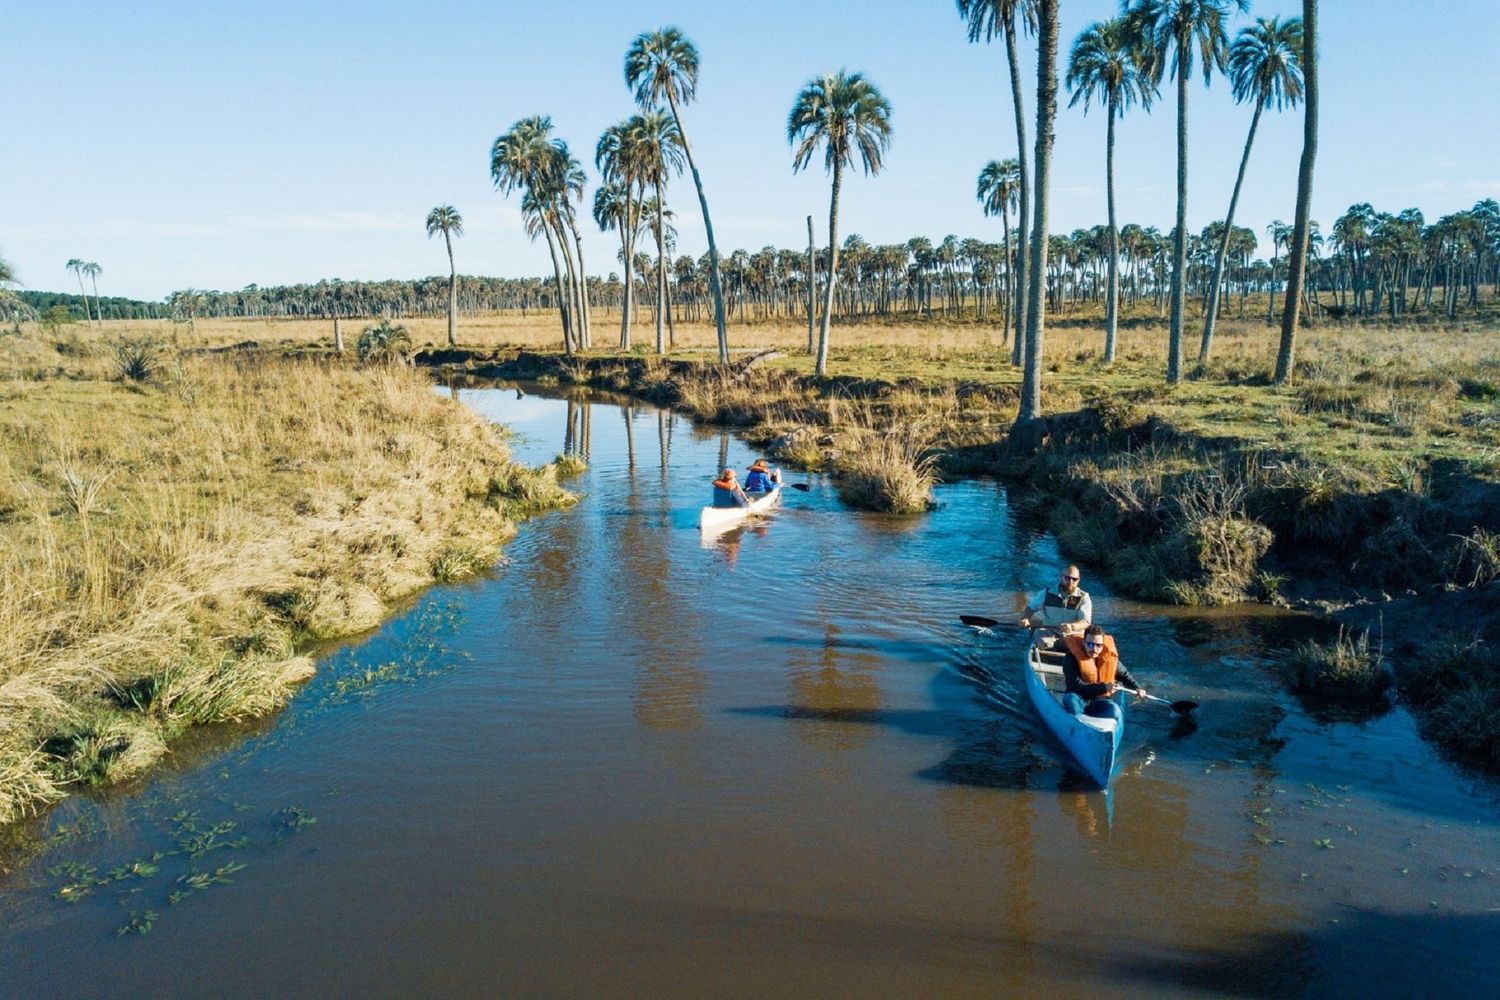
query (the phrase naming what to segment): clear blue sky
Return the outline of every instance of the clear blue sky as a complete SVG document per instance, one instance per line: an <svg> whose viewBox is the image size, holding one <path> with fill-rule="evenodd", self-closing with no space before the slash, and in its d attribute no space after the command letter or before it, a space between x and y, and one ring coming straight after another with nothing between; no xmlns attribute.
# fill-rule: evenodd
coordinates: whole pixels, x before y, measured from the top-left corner
<svg viewBox="0 0 1500 1000"><path fill-rule="evenodd" d="M240 4L185 0L38 2L7 0L0 82L7 96L0 150L0 248L28 288L66 290L73 282L62 266L72 256L102 264L101 293L157 299L182 286L228 289L331 278L413 277L447 272L441 240L428 241L421 225L429 207L448 201L462 211L469 231L455 246L461 272L495 275L541 274L550 269L544 245L531 245L520 230L515 203L494 193L487 171L492 139L523 115L546 112L589 167L600 130L633 111L620 64L629 41L640 31L675 22L696 41L702 56L699 101L684 111L723 249L803 245L809 212L825 239L828 186L821 168L793 177L783 125L791 100L810 75L840 66L866 72L894 104L894 138L885 174L846 182L840 228L876 243L953 234L999 240L999 221L983 219L973 196L976 173L988 159L1015 155L1003 46L968 45L951 0L766 0L760 3L428 0L424 2L271 0ZM1326 224L1358 200L1388 211L1417 206L1431 219L1500 194L1500 119L1491 96L1500 4L1489 0L1333 0L1322 4L1322 124L1313 216ZM1170 228L1173 217L1175 99L1169 90L1151 114L1129 113L1119 129L1118 180L1121 221ZM1191 89L1190 228L1223 216L1249 118L1222 80ZM1103 222L1103 115L1064 108L1059 116L1051 229L1062 232ZM1236 221L1262 232L1271 218L1292 219L1301 114L1264 119ZM667 191L679 218L681 252L706 248L689 178ZM1085 24L1117 12L1111 0L1062 0L1062 53ZM617 241L594 230L586 243L591 273L614 269ZM1261 0L1251 15L1300 14L1297 0Z"/></svg>

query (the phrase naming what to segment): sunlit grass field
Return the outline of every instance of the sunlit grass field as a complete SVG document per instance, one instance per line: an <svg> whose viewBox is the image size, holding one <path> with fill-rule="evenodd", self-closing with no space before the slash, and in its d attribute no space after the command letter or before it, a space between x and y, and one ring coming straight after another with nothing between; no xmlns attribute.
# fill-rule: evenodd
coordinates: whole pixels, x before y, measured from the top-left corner
<svg viewBox="0 0 1500 1000"><path fill-rule="evenodd" d="M30 336L0 338L0 825L78 786L116 781L141 772L165 752L168 742L195 724L255 717L277 708L313 667L300 653L306 640L345 635L376 626L395 602L436 579L456 579L489 566L520 512L566 499L550 469L536 474L510 463L501 432L466 408L433 392L426 374L388 364L363 368L316 359L116 349L117 331L47 342Z"/></svg>
<svg viewBox="0 0 1500 1000"><path fill-rule="evenodd" d="M1205 368L1196 367L1199 322L1190 312L1184 350L1188 380L1172 388L1164 383L1168 328L1149 306L1124 313L1118 335L1118 361L1103 366L1104 330L1097 309L1078 308L1048 318L1044 349L1044 407L1051 413L1103 396L1136 400L1181 430L1212 437L1230 437L1330 464L1387 473L1414 462L1451 458L1485 471L1500 461L1495 393L1500 385L1500 304L1486 300L1484 311L1450 326L1419 318L1396 323L1324 323L1303 329L1298 342L1298 371L1294 385L1269 386L1280 330L1257 318L1240 319L1233 308L1217 326L1212 360ZM839 322L831 328L830 375L883 381L913 380L932 386L965 384L1020 387L998 322L904 319ZM151 336L188 348L254 343L268 349L332 348L332 323L328 320L200 320L191 326L182 323L106 323L103 337ZM556 352L562 348L556 313L536 311L460 317L459 346L476 350L523 349ZM806 322L729 322L728 338L735 353L774 347L784 353L769 364L789 371L811 372ZM670 357L711 361L715 356L712 324L678 321ZM593 355L618 351L619 310L595 308ZM441 317L403 320L416 346L446 344L446 320ZM631 332L635 353L654 346L654 321L643 309ZM351 350L363 322L344 320L344 340ZM1265 300L1249 299L1246 317L1264 317ZM101 335L78 332L64 335L91 339Z"/></svg>

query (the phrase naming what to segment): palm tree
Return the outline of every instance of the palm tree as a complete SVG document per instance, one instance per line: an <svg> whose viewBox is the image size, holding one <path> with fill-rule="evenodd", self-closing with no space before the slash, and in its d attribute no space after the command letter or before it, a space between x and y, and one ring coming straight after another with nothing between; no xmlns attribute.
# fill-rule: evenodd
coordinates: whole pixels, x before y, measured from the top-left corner
<svg viewBox="0 0 1500 1000"><path fill-rule="evenodd" d="M563 271L557 255L557 243L567 241L558 214L558 203L565 199L567 170L570 158L565 142L551 137L552 125L550 117L538 115L518 120L511 129L496 139L491 152L491 176L498 190L506 194L519 190L522 194L521 208L528 235L534 240L539 233L545 236L553 263L559 311L563 327L565 353L572 355L574 345L573 326L569 305L571 298L565 290Z"/></svg>
<svg viewBox="0 0 1500 1000"><path fill-rule="evenodd" d="M641 179L656 192L649 206L654 213L653 232L656 238L658 252L657 267L657 289L655 318L657 354L665 353L667 348L664 305L667 300L667 282L666 235L668 230L664 222L665 205L664 190L669 174L681 172L685 153L676 119L662 110L653 110L632 118L633 127L629 141L639 162Z"/></svg>
<svg viewBox="0 0 1500 1000"><path fill-rule="evenodd" d="M634 302L634 272L635 242L639 235L642 222L642 206L650 164L645 162L641 139L645 131L645 121L638 115L605 129L597 145L595 161L605 183L596 195L595 219L605 231L617 227L621 235L624 276L620 348L630 350L630 327ZM601 198L604 202L605 216L601 217Z"/></svg>
<svg viewBox="0 0 1500 1000"><path fill-rule="evenodd" d="M1035 206L1030 248L1028 306L1023 361L1023 383L1016 427L1041 417L1041 380L1045 317L1044 285L1048 248L1048 218L1051 158L1055 137L1058 80L1057 75L1058 0L1041 0L1037 10L1038 66Z"/></svg>
<svg viewBox="0 0 1500 1000"><path fill-rule="evenodd" d="M720 364L727 364L729 359L718 250L702 183L682 122L680 104L690 103L695 98L699 61L698 49L678 28L669 26L639 35L632 43L625 57L624 70L627 86L634 90L637 103L646 110L659 106L663 98L667 100L676 128L677 141L684 155L693 178L701 208L709 250L709 283L715 311L715 323Z"/></svg>
<svg viewBox="0 0 1500 1000"><path fill-rule="evenodd" d="M1259 18L1254 25L1241 29L1229 52L1229 73L1236 102L1253 99L1255 106L1217 254L1206 310L1199 362L1206 365L1209 361L1222 281L1235 212L1260 116L1265 108L1273 106L1279 111L1297 104L1302 95L1302 80L1299 61L1302 44L1302 22L1295 18L1286 20Z"/></svg>
<svg viewBox="0 0 1500 1000"><path fill-rule="evenodd" d="M891 104L863 74L842 71L812 79L796 97L787 121L788 143L794 146L793 172L806 168L820 144L825 146L825 168L833 174L829 218L829 265L816 362L816 375L826 375L828 336L838 268L837 222L839 197L844 167L851 166L857 149L866 176L878 173L883 165L883 154L889 148Z"/></svg>
<svg viewBox="0 0 1500 1000"><path fill-rule="evenodd" d="M11 264L2 256L0 256L0 287L18 283L15 270Z"/></svg>
<svg viewBox="0 0 1500 1000"><path fill-rule="evenodd" d="M986 216L999 215L1002 219L1005 258L1007 262L1005 281L1007 302L1013 303L1017 292L1015 281L1018 254L1012 255L1009 225L1009 211L1016 204L1022 179L1018 159L1012 158L1001 161L991 160L981 171L978 177L976 194ZM1002 318L1003 339L1008 343L1011 327L1011 312L1007 309Z"/></svg>
<svg viewBox="0 0 1500 1000"><path fill-rule="evenodd" d="M432 209L426 219L426 232L429 238L440 232L444 235L447 252L450 262L450 274L448 304L448 344L450 348L456 348L457 281L451 242L452 235L463 235L463 221L459 212L452 205L442 205Z"/></svg>
<svg viewBox="0 0 1500 1000"><path fill-rule="evenodd" d="M1124 18L1093 23L1079 35L1072 48L1066 81L1073 94L1070 107L1082 100L1086 114L1091 100L1097 98L1107 111L1106 170L1108 218L1108 281L1106 304L1106 342L1104 359L1107 364L1115 360L1117 332L1119 249L1119 232L1116 218L1114 172L1115 122L1131 104L1137 101L1147 109L1156 89Z"/></svg>
<svg viewBox="0 0 1500 1000"><path fill-rule="evenodd" d="M1303 0L1303 43L1301 59L1304 95L1304 143L1299 170L1297 199L1293 234L1288 263L1288 276L1282 320L1282 331L1274 380L1282 384L1290 379L1293 367L1300 295L1304 279L1309 240L1311 193L1318 138L1317 65L1317 0Z"/></svg>
<svg viewBox="0 0 1500 1000"><path fill-rule="evenodd" d="M1031 176L1029 166L1024 107L1016 39L1018 18L1024 30L1033 31L1036 25L1037 0L956 0L958 13L966 22L970 42L991 41L999 33L1005 38L1018 150L1019 175L1018 196L1019 200L1018 249L1016 260L1014 315L1017 334L1012 349L1011 363L1018 366L1022 360L1022 330L1028 315L1027 299L1029 292L1027 251L1031 210Z"/></svg>
<svg viewBox="0 0 1500 1000"><path fill-rule="evenodd" d="M360 361L367 363L387 363L404 360L411 346L411 339L405 326L393 323L387 318L383 318L379 323L366 327L361 333L357 342L357 350Z"/></svg>
<svg viewBox="0 0 1500 1000"><path fill-rule="evenodd" d="M1127 7L1125 16L1148 57L1154 83L1161 76L1171 55L1171 70L1177 84L1177 201L1172 263L1168 381L1174 383L1182 380L1183 334L1187 240L1186 212L1188 163L1187 132L1188 81L1194 68L1195 54L1201 64L1205 85L1209 84L1215 71L1224 71L1227 60L1227 34L1225 28L1231 3L1242 11L1248 8L1248 0L1134 0L1134 5Z"/></svg>
<svg viewBox="0 0 1500 1000"><path fill-rule="evenodd" d="M89 277L93 290L94 306L97 319L96 327L102 329L102 306L97 289L97 278L102 272L102 267L94 262L88 262L83 265L83 273Z"/></svg>
<svg viewBox="0 0 1500 1000"><path fill-rule="evenodd" d="M65 266L68 271L75 274L79 283L81 295L85 309L85 321L93 324L93 318L90 313L88 294L83 282L84 276L87 272L88 262L75 258L68 260Z"/></svg>

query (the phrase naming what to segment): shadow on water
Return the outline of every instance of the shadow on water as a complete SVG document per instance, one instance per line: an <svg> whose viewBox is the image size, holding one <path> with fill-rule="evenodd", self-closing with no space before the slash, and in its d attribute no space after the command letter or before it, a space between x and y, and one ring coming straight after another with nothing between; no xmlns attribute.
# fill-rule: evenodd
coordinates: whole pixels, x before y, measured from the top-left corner
<svg viewBox="0 0 1500 1000"><path fill-rule="evenodd" d="M1500 950L1493 946L1500 929L1500 914L1420 915L1345 910L1345 914L1307 931L1285 930L1237 936L1216 947L1194 947L1105 959L1111 975L1154 991L1184 987L1227 996L1266 997L1333 996L1432 996L1442 994L1475 997L1494 994L1500 967ZM1438 941L1451 960L1437 968L1421 958ZM1439 979L1444 985L1440 992L1433 987Z"/></svg>

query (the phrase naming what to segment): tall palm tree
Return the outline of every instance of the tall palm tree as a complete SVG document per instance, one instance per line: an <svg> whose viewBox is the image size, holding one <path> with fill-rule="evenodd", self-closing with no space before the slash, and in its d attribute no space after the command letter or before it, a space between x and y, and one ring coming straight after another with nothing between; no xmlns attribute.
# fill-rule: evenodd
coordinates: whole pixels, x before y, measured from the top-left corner
<svg viewBox="0 0 1500 1000"><path fill-rule="evenodd" d="M626 85L634 90L637 102L645 111L658 106L664 98L668 104L677 129L677 139L693 178L701 209L709 251L709 283L715 311L715 323L720 364L727 364L729 359L718 250L703 185L682 122L680 106L695 99L700 55L692 42L676 27L670 26L636 36L626 54L624 68Z"/></svg>
<svg viewBox="0 0 1500 1000"><path fill-rule="evenodd" d="M1299 170L1295 220L1288 264L1288 276L1282 319L1282 332L1274 379L1278 383L1284 383L1290 379L1293 367L1300 295L1304 279L1308 249L1310 224L1310 204L1318 134L1317 66L1317 0L1303 0L1303 44L1301 58L1304 98L1304 143Z"/></svg>
<svg viewBox="0 0 1500 1000"><path fill-rule="evenodd" d="M451 241L452 235L463 235L463 221L459 212L452 205L442 205L433 208L426 218L425 226L427 235L431 238L439 232L443 234L450 263L450 274L447 317L448 321L448 344L451 349L456 346L457 280Z"/></svg>
<svg viewBox="0 0 1500 1000"><path fill-rule="evenodd" d="M1302 44L1302 22L1296 18L1285 20L1259 18L1256 23L1240 30L1230 50L1228 64L1234 96L1237 102L1252 100L1255 106L1215 261L1212 283L1209 292L1199 359L1200 365L1209 362L1221 287L1237 204L1261 113L1269 106L1279 110L1296 105L1302 94L1300 59Z"/></svg>
<svg viewBox="0 0 1500 1000"><path fill-rule="evenodd" d="M1242 11L1248 8L1248 0L1136 0L1126 8L1125 16L1148 56L1154 80L1159 79L1169 63L1177 85L1177 201L1172 262L1169 350L1167 380L1173 383L1182 381L1183 334L1187 245L1186 215L1188 162L1187 133L1188 83L1197 57L1207 86L1215 73L1226 69L1228 40L1225 26L1232 5Z"/></svg>
<svg viewBox="0 0 1500 1000"><path fill-rule="evenodd" d="M89 277L93 290L94 305L96 317L96 328L102 329L102 307L97 288L97 278L102 272L102 267L94 262L86 262L83 266L83 273Z"/></svg>
<svg viewBox="0 0 1500 1000"><path fill-rule="evenodd" d="M1041 0L1037 11L1038 67L1035 209L1030 238L1028 309L1023 359L1022 391L1016 423L1018 427L1041 416L1041 382L1045 319L1044 280L1047 266L1050 171L1057 110L1057 92L1058 0Z"/></svg>
<svg viewBox="0 0 1500 1000"><path fill-rule="evenodd" d="M629 350L634 296L634 272L635 242L641 232L642 208L649 164L645 161L641 141L645 128L643 118L638 115L605 129L597 145L595 161L605 182L596 196L595 217L602 229L618 228L622 241L622 260L624 268L623 296L620 344L622 350ZM614 209L605 213L609 221L600 216L600 198Z"/></svg>
<svg viewBox="0 0 1500 1000"><path fill-rule="evenodd" d="M1017 20L1025 31L1034 31L1036 24L1037 0L956 0L958 13L966 22L970 43L989 42L998 34L1004 35L1009 70L1019 163L1019 211L1014 310L1016 338L1013 344L1011 363L1018 366L1022 360L1022 333L1028 314L1027 300L1029 292L1027 253L1031 210L1031 178L1017 41Z"/></svg>
<svg viewBox="0 0 1500 1000"><path fill-rule="evenodd" d="M67 270L75 275L79 283L81 295L85 309L85 322L92 324L93 320L90 310L88 294L83 281L84 276L87 272L88 262L78 258L72 258L67 261L65 266Z"/></svg>
<svg viewBox="0 0 1500 1000"><path fill-rule="evenodd" d="M1024 250L1013 255L1009 226L1009 212L1016 205L1022 178L1018 159L1011 158L1002 161L992 160L983 168L978 176L976 194L986 216L999 215L1002 219L1005 258L1007 262L1005 278L1007 301L1013 303L1017 294L1016 279L1016 265ZM1007 309L1002 318L1002 330L1005 341L1009 341L1012 313Z"/></svg>
<svg viewBox="0 0 1500 1000"><path fill-rule="evenodd" d="M1156 91L1141 52L1123 17L1092 24L1077 37L1071 51L1066 81L1073 94L1070 107L1082 100L1086 114L1091 99L1098 99L1107 114L1106 165L1108 228L1108 276L1106 297L1106 342L1104 359L1107 364L1115 360L1119 288L1119 233L1116 214L1114 173L1115 123L1125 109L1138 101L1146 109Z"/></svg>
<svg viewBox="0 0 1500 1000"><path fill-rule="evenodd" d="M551 136L552 122L549 116L536 115L519 120L505 133L496 139L491 151L491 177L501 193L522 192L522 213L528 235L534 240L539 233L545 235L553 263L559 310L563 328L565 353L571 354L574 346L574 324L569 305L571 297L565 289L562 267L557 256L557 243L566 243L566 235L561 227L557 206L566 196L567 174L570 157L565 143Z"/></svg>
<svg viewBox="0 0 1500 1000"><path fill-rule="evenodd" d="M844 167L851 167L857 150L866 176L880 172L891 135L891 104L863 74L840 71L809 80L795 100L787 120L787 139L793 147L793 171L798 172L809 164L819 145L825 146L825 168L833 175L829 217L829 263L816 362L816 375L826 375L828 339L838 267L837 223L839 198Z"/></svg>
<svg viewBox="0 0 1500 1000"><path fill-rule="evenodd" d="M653 230L657 244L657 288L655 316L656 353L665 353L667 347L664 304L667 300L667 279L666 234L668 230L664 223L665 204L664 189L670 174L681 174L685 153L676 119L665 111L653 110L631 118L632 131L628 141L639 164L640 175L644 184L649 185L655 194L646 207L654 214Z"/></svg>

